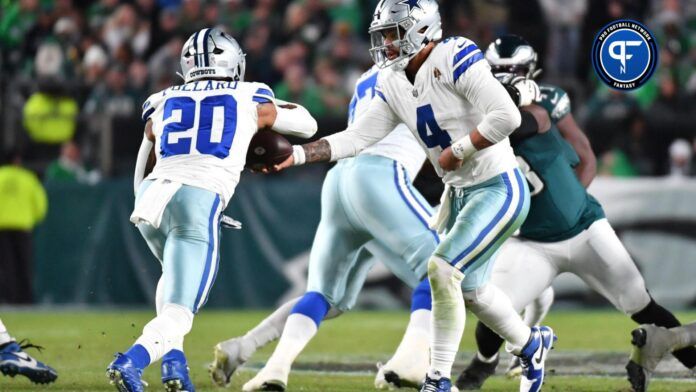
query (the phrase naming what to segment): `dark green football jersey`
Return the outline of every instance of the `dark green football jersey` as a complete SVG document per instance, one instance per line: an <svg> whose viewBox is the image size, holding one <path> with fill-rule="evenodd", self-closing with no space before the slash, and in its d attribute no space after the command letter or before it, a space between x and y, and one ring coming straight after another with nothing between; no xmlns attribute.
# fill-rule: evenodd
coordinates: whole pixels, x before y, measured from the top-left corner
<svg viewBox="0 0 696 392"><path fill-rule="evenodd" d="M539 84L541 95L541 101L537 103L545 108L554 124L561 120L564 117L571 112L570 100L566 92L562 89L553 85L543 84Z"/></svg>
<svg viewBox="0 0 696 392"><path fill-rule="evenodd" d="M541 105L547 110L553 121L550 131L524 139L512 147L530 186L531 202L529 213L520 230L520 237L543 242L556 242L571 238L587 228L595 221L605 216L602 208L598 201L588 193L577 177L574 168L580 160L572 146L563 138L555 124L570 112L570 103L566 93L562 90L551 86L543 86L542 93L545 89L547 95L542 100Z"/></svg>

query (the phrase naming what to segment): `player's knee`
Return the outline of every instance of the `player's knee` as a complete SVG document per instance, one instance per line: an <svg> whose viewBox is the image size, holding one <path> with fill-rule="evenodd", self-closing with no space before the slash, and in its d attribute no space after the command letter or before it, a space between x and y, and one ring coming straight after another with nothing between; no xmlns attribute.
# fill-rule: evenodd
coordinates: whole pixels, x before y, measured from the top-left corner
<svg viewBox="0 0 696 392"><path fill-rule="evenodd" d="M417 310L424 309L431 310L432 306L431 305L431 290L430 285L428 279L423 279L419 285L415 288L412 295L411 308L411 313Z"/></svg>
<svg viewBox="0 0 696 392"><path fill-rule="evenodd" d="M450 264L446 261L438 257L432 257L428 262L428 279L433 292L437 292L441 290L447 290L455 284L458 289L464 277L463 273Z"/></svg>
<svg viewBox="0 0 696 392"><path fill-rule="evenodd" d="M330 308L330 304L323 294L311 291L304 294L303 296L293 308L291 314L299 313L311 318L318 327L327 314Z"/></svg>
<svg viewBox="0 0 696 392"><path fill-rule="evenodd" d="M488 284L484 284L472 290L464 291L463 296L467 307L473 310L479 307L484 307L488 303L490 303L490 298L493 294Z"/></svg>
<svg viewBox="0 0 696 392"><path fill-rule="evenodd" d="M619 295L616 306L627 315L632 315L646 308L651 302L651 298L641 281L641 284L632 284L627 287L624 293Z"/></svg>

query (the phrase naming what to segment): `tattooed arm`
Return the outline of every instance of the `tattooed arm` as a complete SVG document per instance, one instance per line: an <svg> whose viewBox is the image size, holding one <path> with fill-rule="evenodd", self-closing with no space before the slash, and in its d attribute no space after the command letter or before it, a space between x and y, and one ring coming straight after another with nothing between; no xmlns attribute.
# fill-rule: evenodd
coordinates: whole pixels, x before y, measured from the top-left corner
<svg viewBox="0 0 696 392"><path fill-rule="evenodd" d="M354 156L367 147L382 139L398 125L399 120L385 101L381 98L376 97L371 102L369 107L365 113L357 118L346 130L307 144L293 146L293 154L285 161L278 165L275 165L272 171L279 171L288 167L307 163L335 161L340 159Z"/></svg>

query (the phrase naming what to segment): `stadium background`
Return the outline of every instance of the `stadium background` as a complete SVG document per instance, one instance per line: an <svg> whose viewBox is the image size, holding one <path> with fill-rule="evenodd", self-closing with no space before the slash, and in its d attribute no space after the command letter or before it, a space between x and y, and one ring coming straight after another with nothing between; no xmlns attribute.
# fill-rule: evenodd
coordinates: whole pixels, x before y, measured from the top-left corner
<svg viewBox="0 0 696 392"><path fill-rule="evenodd" d="M140 106L149 94L181 81L177 75L181 46L189 34L205 26L220 26L238 39L247 54L246 79L268 83L280 99L299 102L319 119L319 137L343 129L355 79L371 65L367 29L376 0L261 0L257 1L151 0L117 1L43 0L0 0L2 11L0 18L0 106L3 149L21 149L26 166L41 176L49 199L48 216L34 231L33 303L138 305L151 303L159 267L128 218L133 203L131 177L141 133ZM696 302L696 290L685 277L696 272L688 257L696 248L696 216L690 207L696 188L692 179L696 113L690 110L696 97L696 2L669 0L640 1L630 0L592 1L550 0L526 1L472 0L440 2L445 35L467 35L484 48L500 33L517 33L528 39L539 52L542 81L558 85L570 94L574 115L588 135L599 160L599 175L605 177L592 187L642 269L656 298L683 307ZM245 224L244 230L223 232L222 263L209 306L268 307L303 290L307 254L319 216L319 191L328 165L315 165L268 176L245 173L227 212ZM597 30L610 20L632 18L645 22L658 38L660 53L659 69L647 85L630 93L615 92L598 82L589 62L589 48ZM377 307L396 306L408 295L396 280L376 270L363 304ZM577 281L567 277L556 283L560 299L579 304L606 304ZM416 184L431 202L437 201L441 186L427 165Z"/></svg>

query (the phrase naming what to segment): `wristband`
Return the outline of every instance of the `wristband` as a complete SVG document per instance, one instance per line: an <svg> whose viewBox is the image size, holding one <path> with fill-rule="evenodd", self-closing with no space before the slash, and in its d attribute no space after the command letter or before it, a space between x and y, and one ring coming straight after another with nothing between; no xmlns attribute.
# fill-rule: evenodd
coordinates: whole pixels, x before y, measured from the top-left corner
<svg viewBox="0 0 696 392"><path fill-rule="evenodd" d="M468 135L452 143L451 147L453 155L457 158L461 160L465 160L478 151L473 144L469 135Z"/></svg>
<svg viewBox="0 0 696 392"><path fill-rule="evenodd" d="M293 150L292 154L293 158L293 165L296 166L304 164L306 160L304 149L301 145L293 145Z"/></svg>

